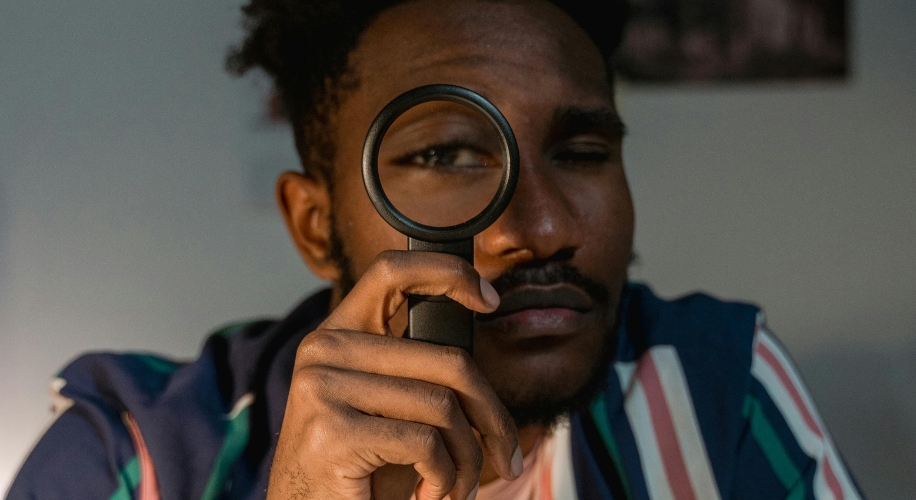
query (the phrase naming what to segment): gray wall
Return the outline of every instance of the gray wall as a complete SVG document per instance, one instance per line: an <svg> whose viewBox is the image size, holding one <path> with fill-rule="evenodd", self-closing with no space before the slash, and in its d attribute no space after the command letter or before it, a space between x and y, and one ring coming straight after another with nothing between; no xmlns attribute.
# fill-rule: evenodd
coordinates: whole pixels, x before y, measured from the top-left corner
<svg viewBox="0 0 916 500"><path fill-rule="evenodd" d="M239 36L236 1L146 2L31 0L0 5L0 397L0 491L4 490L47 420L46 380L68 360L87 349L150 350L185 358L194 356L205 334L222 323L251 316L279 315L319 283L299 261L274 210L265 206L274 173L294 164L286 132L260 124L257 110L264 83L231 80L220 68L226 47ZM764 304L771 324L798 359L833 435L872 498L916 498L916 168L916 4L910 0L858 1L853 12L855 76L849 83L689 88L622 88L620 105L631 130L625 155L637 204L639 263L632 272L667 297L698 289Z"/></svg>

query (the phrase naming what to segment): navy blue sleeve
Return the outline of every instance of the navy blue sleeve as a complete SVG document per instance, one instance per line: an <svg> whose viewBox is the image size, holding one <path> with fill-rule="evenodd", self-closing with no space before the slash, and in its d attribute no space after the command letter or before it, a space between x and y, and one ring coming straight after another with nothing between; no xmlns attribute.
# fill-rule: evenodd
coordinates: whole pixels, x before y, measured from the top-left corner
<svg viewBox="0 0 916 500"><path fill-rule="evenodd" d="M134 456L133 446L125 426L120 421L118 416L109 409L75 404L60 415L42 437L22 466L8 493L7 500L41 499L46 500L83 499L87 500L104 499L133 499L133 493L139 481L139 467Z"/></svg>

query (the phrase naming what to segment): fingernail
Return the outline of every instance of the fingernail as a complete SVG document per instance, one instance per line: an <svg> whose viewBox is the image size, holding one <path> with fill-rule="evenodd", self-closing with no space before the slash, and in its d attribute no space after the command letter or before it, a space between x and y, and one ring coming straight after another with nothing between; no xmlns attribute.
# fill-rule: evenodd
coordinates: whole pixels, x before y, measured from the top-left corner
<svg viewBox="0 0 916 500"><path fill-rule="evenodd" d="M519 477L524 471L523 455L519 446L517 446L511 460L510 471L515 477Z"/></svg>
<svg viewBox="0 0 916 500"><path fill-rule="evenodd" d="M477 494L478 496L479 487L479 483L470 493L467 498L467 500L476 500Z"/></svg>
<svg viewBox="0 0 916 500"><path fill-rule="evenodd" d="M500 299L499 295L496 291L491 284L481 277L480 280L480 287L481 293L484 299L488 305L495 309L500 303Z"/></svg>

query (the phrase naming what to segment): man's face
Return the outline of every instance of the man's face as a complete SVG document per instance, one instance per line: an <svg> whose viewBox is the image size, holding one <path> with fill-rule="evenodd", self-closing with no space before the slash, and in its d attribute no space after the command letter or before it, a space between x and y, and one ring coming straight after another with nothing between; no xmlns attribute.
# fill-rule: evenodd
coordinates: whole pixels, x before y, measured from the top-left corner
<svg viewBox="0 0 916 500"><path fill-rule="evenodd" d="M634 220L632 204L621 161L621 131L601 54L585 33L559 9L545 2L505 3L465 1L446 2L418 1L400 5L383 12L363 35L350 60L358 85L345 95L332 124L336 147L333 216L337 235L357 279L383 249L406 249L406 237L387 225L375 211L364 190L360 168L362 142L373 118L390 100L408 90L423 85L443 83L462 86L478 92L495 104L509 121L519 144L521 174L510 206L494 224L475 238L474 265L482 276L495 284L503 299L499 312L476 321L474 357L483 373L510 409L542 406L567 399L579 392L607 362L601 355L615 339L611 334L631 252ZM397 141L406 156L440 139L418 134L415 141Z"/></svg>

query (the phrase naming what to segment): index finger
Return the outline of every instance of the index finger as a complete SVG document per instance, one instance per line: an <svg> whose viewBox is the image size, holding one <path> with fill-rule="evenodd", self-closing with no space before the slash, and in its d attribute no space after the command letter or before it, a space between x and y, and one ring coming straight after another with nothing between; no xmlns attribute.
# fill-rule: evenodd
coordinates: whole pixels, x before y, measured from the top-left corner
<svg viewBox="0 0 916 500"><path fill-rule="evenodd" d="M476 312L492 312L499 306L499 297L494 288L463 258L443 253L411 251L385 251L380 254L351 291L322 324L322 328L360 331L382 335L386 334L386 325L411 294L422 295L444 295Z"/></svg>

